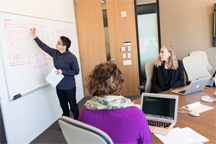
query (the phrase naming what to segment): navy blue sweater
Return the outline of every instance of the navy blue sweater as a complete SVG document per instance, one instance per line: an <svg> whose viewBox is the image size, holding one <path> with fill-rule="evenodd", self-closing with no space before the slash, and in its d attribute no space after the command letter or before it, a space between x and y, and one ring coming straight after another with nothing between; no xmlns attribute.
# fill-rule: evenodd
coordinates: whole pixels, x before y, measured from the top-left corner
<svg viewBox="0 0 216 144"><path fill-rule="evenodd" d="M64 77L56 87L57 88L61 90L68 90L76 86L75 81L74 75L80 74L79 73L79 68L78 64L77 59L74 54L73 54L69 51L67 51L63 53L61 53L57 50L53 48L51 48L45 44L44 44L38 37L34 39L40 48L50 55L53 59L53 61L54 65L57 70L60 69L62 70L62 75L63 73Z"/></svg>

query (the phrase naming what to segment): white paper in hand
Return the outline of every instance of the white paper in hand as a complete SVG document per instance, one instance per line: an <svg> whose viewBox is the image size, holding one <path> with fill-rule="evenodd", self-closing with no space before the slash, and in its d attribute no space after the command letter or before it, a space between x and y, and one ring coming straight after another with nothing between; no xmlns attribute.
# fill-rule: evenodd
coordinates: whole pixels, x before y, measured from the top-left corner
<svg viewBox="0 0 216 144"><path fill-rule="evenodd" d="M47 81L54 87L56 87L58 84L64 77L62 74L56 74L55 70L56 72L57 70L55 67L49 74L46 78Z"/></svg>

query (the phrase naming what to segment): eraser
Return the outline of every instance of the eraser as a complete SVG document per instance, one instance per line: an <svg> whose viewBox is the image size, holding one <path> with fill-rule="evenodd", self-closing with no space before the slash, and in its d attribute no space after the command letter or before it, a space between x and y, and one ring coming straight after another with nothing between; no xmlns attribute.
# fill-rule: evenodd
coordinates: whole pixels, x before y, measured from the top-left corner
<svg viewBox="0 0 216 144"><path fill-rule="evenodd" d="M13 100L15 100L21 97L23 95L19 94L16 94L18 95L13 96Z"/></svg>

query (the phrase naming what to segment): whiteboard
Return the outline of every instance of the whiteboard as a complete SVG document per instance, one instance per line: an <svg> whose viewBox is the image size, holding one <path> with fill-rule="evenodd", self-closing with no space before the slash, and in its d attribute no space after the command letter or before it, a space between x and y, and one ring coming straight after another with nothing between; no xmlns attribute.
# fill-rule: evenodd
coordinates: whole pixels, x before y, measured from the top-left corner
<svg viewBox="0 0 216 144"><path fill-rule="evenodd" d="M20 15L13 14L0 12L0 46L3 59L4 63L6 78L10 100L16 99L16 96L22 96L49 84L45 79L49 72L54 68L53 63L52 57L51 57L38 47L33 38L29 29L33 27L37 29L36 33L40 39L50 47L55 48L57 42L61 36L65 36L69 38L72 42L71 46L69 50L76 56L80 67L79 51L78 46L76 31L76 25L72 23L51 20ZM78 76L74 77L78 83L79 87L77 91L81 91L81 95L83 95L82 83L81 72Z"/></svg>

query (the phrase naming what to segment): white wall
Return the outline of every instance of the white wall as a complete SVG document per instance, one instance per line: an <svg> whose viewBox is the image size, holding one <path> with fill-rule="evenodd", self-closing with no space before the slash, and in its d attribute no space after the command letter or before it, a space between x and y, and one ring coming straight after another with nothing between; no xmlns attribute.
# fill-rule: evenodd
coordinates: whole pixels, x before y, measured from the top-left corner
<svg viewBox="0 0 216 144"><path fill-rule="evenodd" d="M75 18L73 4L73 0L0 0L0 11L5 12L14 13L24 15L33 16L37 17L50 19L63 21L76 23L75 22Z"/></svg>
<svg viewBox="0 0 216 144"><path fill-rule="evenodd" d="M56 93L55 89L49 85L45 87L31 93L14 101L9 101L9 99L7 87L3 62L2 57L0 57L0 92L2 111L4 123L5 125L6 135L8 143L16 143L20 144L25 143L29 143L39 135L61 116L61 112L62 113ZM70 22L75 24L75 18L74 13L73 0L6 0L0 0L0 11L12 13L49 19ZM84 95L78 95L78 102ZM82 89L83 94L83 87L78 89ZM1 51L0 52L0 56L2 56Z"/></svg>

